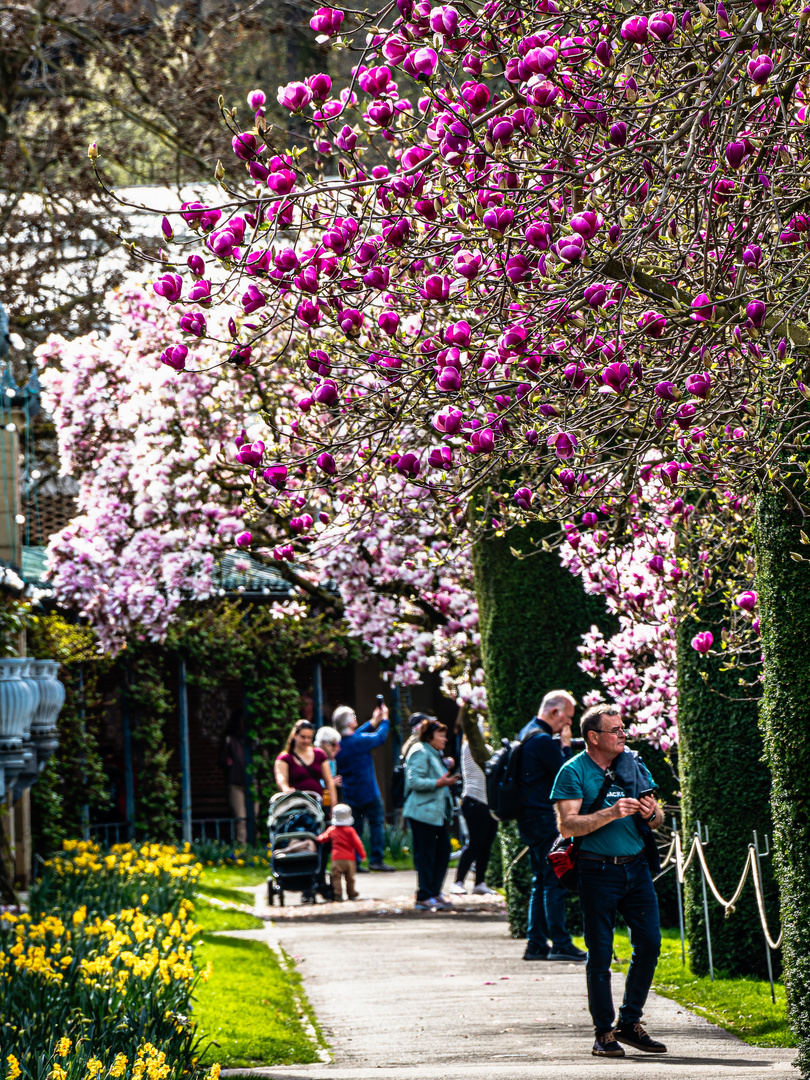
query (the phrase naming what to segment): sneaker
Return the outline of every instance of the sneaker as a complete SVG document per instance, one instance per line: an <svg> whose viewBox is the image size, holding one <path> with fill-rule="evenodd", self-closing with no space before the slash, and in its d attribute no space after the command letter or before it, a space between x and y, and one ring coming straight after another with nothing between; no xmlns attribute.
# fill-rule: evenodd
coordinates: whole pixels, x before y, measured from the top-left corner
<svg viewBox="0 0 810 1080"><path fill-rule="evenodd" d="M453 895L467 895L467 891L465 885L461 882L456 881L451 887L449 891Z"/></svg>
<svg viewBox="0 0 810 1080"><path fill-rule="evenodd" d="M395 868L384 863L379 863L369 864L369 871L376 872L394 872Z"/></svg>
<svg viewBox="0 0 810 1080"><path fill-rule="evenodd" d="M587 957L586 952L572 944L559 949L552 948L548 955L549 961L559 961L580 963L585 961Z"/></svg>
<svg viewBox="0 0 810 1080"><path fill-rule="evenodd" d="M618 1044L614 1031L610 1031L602 1035L597 1035L592 1050L592 1056L624 1057L625 1053L624 1048Z"/></svg>
<svg viewBox="0 0 810 1080"><path fill-rule="evenodd" d="M486 883L476 884L472 891L476 895L497 895L495 890L491 889Z"/></svg>
<svg viewBox="0 0 810 1080"><path fill-rule="evenodd" d="M537 951L527 948L523 955L523 959L527 961L544 961L548 960L549 956L548 950L544 951Z"/></svg>
<svg viewBox="0 0 810 1080"><path fill-rule="evenodd" d="M447 897L441 894L431 899L436 906L436 910L453 910L453 905Z"/></svg>
<svg viewBox="0 0 810 1080"><path fill-rule="evenodd" d="M439 902L434 898L430 898L422 901L418 900L414 904L415 910L426 911L434 911L439 910Z"/></svg>
<svg viewBox="0 0 810 1080"><path fill-rule="evenodd" d="M667 1053L667 1048L664 1044L653 1039L647 1034L641 1022L623 1023L616 1028L614 1033L617 1040L644 1052L655 1053Z"/></svg>
<svg viewBox="0 0 810 1080"><path fill-rule="evenodd" d="M357 865L356 869L356 873L367 873L369 872L369 868L365 866L359 865Z"/></svg>

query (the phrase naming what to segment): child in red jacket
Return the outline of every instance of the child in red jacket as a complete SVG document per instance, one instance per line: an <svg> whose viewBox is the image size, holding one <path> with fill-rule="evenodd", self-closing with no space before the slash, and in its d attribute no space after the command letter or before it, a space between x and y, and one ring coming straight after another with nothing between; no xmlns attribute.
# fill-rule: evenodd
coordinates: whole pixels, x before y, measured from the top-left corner
<svg viewBox="0 0 810 1080"><path fill-rule="evenodd" d="M320 843L331 841L332 848L331 869L331 881L335 900L339 901L343 900L342 889L342 881L345 876L348 900L356 900L359 895L355 887L356 855L360 855L361 859L366 859L366 854L363 845L353 825L354 821L350 805L340 803L334 807L332 817L333 823L317 838Z"/></svg>

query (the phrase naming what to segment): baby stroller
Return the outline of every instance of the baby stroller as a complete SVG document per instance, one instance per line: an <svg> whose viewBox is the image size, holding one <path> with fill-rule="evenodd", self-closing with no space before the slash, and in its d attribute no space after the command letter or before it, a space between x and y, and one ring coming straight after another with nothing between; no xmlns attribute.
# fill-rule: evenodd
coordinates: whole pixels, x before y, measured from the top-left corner
<svg viewBox="0 0 810 1080"><path fill-rule="evenodd" d="M285 890L302 891L302 903L313 903L322 877L322 850L316 839L325 829L325 817L318 798L303 792L289 792L275 796L271 801L268 822L271 856L270 875L267 880L269 906L273 905L277 896L281 907L285 902Z"/></svg>

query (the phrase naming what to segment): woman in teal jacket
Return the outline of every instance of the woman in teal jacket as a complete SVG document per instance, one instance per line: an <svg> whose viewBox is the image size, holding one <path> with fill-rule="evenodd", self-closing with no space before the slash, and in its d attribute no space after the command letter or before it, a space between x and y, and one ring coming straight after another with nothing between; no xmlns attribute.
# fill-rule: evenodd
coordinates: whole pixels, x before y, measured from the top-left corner
<svg viewBox="0 0 810 1080"><path fill-rule="evenodd" d="M446 770L442 755L447 742L447 727L432 717L423 721L419 730L419 739L411 749L406 759L405 800L402 813L408 820L412 833L414 862L418 879L415 907L420 910L446 909L453 906L441 893L449 861L451 848L449 827L453 818L453 803L449 788L459 778Z"/></svg>

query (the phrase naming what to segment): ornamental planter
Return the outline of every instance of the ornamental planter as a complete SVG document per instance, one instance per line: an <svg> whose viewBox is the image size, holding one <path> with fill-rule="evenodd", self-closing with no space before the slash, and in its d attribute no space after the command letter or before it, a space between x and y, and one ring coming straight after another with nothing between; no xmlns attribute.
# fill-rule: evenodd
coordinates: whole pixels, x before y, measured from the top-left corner
<svg viewBox="0 0 810 1080"><path fill-rule="evenodd" d="M32 717L38 702L38 697L34 684L26 678L31 661L23 658L1 658L0 663L0 750L18 751L29 734Z"/></svg>
<svg viewBox="0 0 810 1080"><path fill-rule="evenodd" d="M38 739L44 735L50 735L56 731L58 716L65 699L65 687L56 677L60 665L57 661L44 659L30 661L30 677L36 684L39 692L37 705L34 711L31 724L31 737Z"/></svg>

